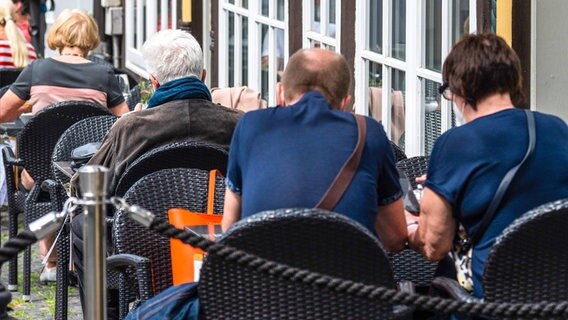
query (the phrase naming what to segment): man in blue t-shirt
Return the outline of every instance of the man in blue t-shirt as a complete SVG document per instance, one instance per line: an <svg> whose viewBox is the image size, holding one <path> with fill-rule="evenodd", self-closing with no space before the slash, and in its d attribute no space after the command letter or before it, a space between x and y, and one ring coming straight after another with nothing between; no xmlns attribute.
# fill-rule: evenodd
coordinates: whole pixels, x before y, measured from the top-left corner
<svg viewBox="0 0 568 320"><path fill-rule="evenodd" d="M355 147L358 135L357 127L354 117L343 110L350 100L348 93L351 75L346 61L342 56L330 51L318 49L300 50L290 58L281 83L277 88L278 107L249 112L237 124L230 147L223 225L224 231L240 219L262 211L281 208L314 207L320 200ZM392 149L381 124L370 118L365 118L367 129L366 141L358 169L352 181L333 211L346 215L378 235L385 249L392 251L402 250L407 237L400 187Z"/></svg>

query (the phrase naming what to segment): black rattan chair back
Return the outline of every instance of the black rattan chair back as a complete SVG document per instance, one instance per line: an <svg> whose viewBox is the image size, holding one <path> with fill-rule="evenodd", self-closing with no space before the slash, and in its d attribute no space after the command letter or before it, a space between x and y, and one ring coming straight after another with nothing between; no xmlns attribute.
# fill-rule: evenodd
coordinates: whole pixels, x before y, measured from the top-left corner
<svg viewBox="0 0 568 320"><path fill-rule="evenodd" d="M36 181L40 183L47 179L52 178L52 154L55 146L61 135L73 124L83 119L94 116L111 115L111 112L106 108L94 103L85 101L66 101L53 104L40 111L32 118L27 123L18 138L18 151L24 167L32 177Z"/></svg>
<svg viewBox="0 0 568 320"><path fill-rule="evenodd" d="M276 262L330 276L374 285L394 287L393 275L388 261L375 236L371 235L368 231L344 216L316 209L281 209L259 213L237 223L219 240L225 244ZM296 283L278 278L211 255L206 258L200 273L199 294L201 311L206 319L262 319L391 319L393 307L377 301L363 299L301 283Z"/></svg>
<svg viewBox="0 0 568 320"><path fill-rule="evenodd" d="M84 119L77 122L71 126L61 135L54 148L52 156L52 162L59 161L71 161L71 152L78 147L93 142L101 142L108 131L118 118L113 115L108 115L104 116L97 116ZM69 182L69 178L54 167L52 167L54 176L58 182L63 184Z"/></svg>
<svg viewBox="0 0 568 320"><path fill-rule="evenodd" d="M134 161L125 171L120 178L115 191L115 196L123 196L131 186L143 177L149 174L163 169L174 168L195 168L208 171L214 169L220 170L223 175L225 175L227 166L228 154L224 149L216 145L208 143L195 141L185 141L168 144L158 147L147 152Z"/></svg>
<svg viewBox="0 0 568 320"><path fill-rule="evenodd" d="M416 156L407 159L403 159L399 161L397 161L396 165L398 169L404 172L408 178L411 184L413 189L417 188L416 178L427 173L428 168L429 156Z"/></svg>
<svg viewBox="0 0 568 320"><path fill-rule="evenodd" d="M566 231L568 226L568 198L540 206L528 212L508 226L496 240L491 250L485 267L483 280L485 293L485 300L492 302L520 302L524 303L545 301L550 302L568 301L568 277L565 272L568 268L568 250L562 246L568 242L568 235Z"/></svg>
<svg viewBox="0 0 568 320"><path fill-rule="evenodd" d="M177 168L160 170L145 176L133 185L124 195L124 199L129 203L138 205L149 210L158 216L167 219L167 211L171 208L184 208L196 212L206 212L207 207L209 172L201 169ZM150 259L152 267L153 277L155 295L172 285L171 255L169 239L153 232L133 221L124 212L120 211L115 214L114 231L114 244L117 253L126 253L133 254ZM221 214L223 210L224 194L224 178L217 178L215 191L214 212Z"/></svg>
<svg viewBox="0 0 568 320"><path fill-rule="evenodd" d="M429 286L435 274L438 263L426 260L422 255L410 249L407 249L399 253L389 255L394 272L396 282L406 281L410 281L418 287L425 287ZM417 156L401 160L396 163L397 168L404 172L407 176L413 188L416 189L417 185L415 179L420 176L427 173L429 156Z"/></svg>
<svg viewBox="0 0 568 320"><path fill-rule="evenodd" d="M0 87L8 86L15 82L19 75L23 69L24 68L4 68L0 69Z"/></svg>
<svg viewBox="0 0 568 320"><path fill-rule="evenodd" d="M390 141L391 146L393 150L395 157L395 162L398 162L402 160L407 159L407 157L405 153L402 149L402 148L397 145L392 141Z"/></svg>

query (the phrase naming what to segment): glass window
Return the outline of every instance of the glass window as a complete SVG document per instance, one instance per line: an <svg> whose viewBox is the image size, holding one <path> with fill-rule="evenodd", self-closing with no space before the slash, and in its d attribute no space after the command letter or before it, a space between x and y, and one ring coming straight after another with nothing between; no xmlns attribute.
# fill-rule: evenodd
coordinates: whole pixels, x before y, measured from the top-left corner
<svg viewBox="0 0 568 320"><path fill-rule="evenodd" d="M439 72L441 71L441 39L442 33L441 16L442 0L426 0L425 12L426 16L424 33L425 41L425 68Z"/></svg>
<svg viewBox="0 0 568 320"><path fill-rule="evenodd" d="M229 44L228 53L229 73L228 86L234 86L234 69L235 65L234 61L235 45L235 39L234 24L235 14L232 12L228 12L228 32Z"/></svg>
<svg viewBox="0 0 568 320"><path fill-rule="evenodd" d="M284 9L285 11L285 5L284 0L277 0L276 20L283 21L285 20L285 14Z"/></svg>
<svg viewBox="0 0 568 320"><path fill-rule="evenodd" d="M404 60L406 59L406 0L394 0L392 6L393 10L392 23L392 56L397 59Z"/></svg>
<svg viewBox="0 0 568 320"><path fill-rule="evenodd" d="M383 37L382 33L383 31L382 25L383 1L381 0L371 1L370 0L368 13L369 25L368 45L367 49L374 52L382 53L382 41Z"/></svg>
<svg viewBox="0 0 568 320"><path fill-rule="evenodd" d="M454 10L452 14L452 44L454 44L465 34L469 34L469 0L455 0Z"/></svg>
<svg viewBox="0 0 568 320"><path fill-rule="evenodd" d="M268 17L269 15L269 0L262 0L261 9L261 15Z"/></svg>
<svg viewBox="0 0 568 320"><path fill-rule="evenodd" d="M422 92L424 92L423 103L425 115L424 120L424 133L425 151L426 155L430 155L436 139L441 135L441 121L440 96L437 90L440 84L431 80L423 79L421 80L422 87Z"/></svg>
<svg viewBox="0 0 568 320"><path fill-rule="evenodd" d="M242 43L241 41L242 51L242 84L247 84L248 82L248 18L243 16L242 21L242 32L241 34L243 38Z"/></svg>

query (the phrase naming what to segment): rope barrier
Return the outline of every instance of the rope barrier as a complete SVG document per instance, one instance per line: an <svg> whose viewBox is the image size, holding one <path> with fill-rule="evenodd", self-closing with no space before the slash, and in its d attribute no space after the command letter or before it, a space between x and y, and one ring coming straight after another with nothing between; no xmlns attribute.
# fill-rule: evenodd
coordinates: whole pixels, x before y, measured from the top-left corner
<svg viewBox="0 0 568 320"><path fill-rule="evenodd" d="M313 285L320 288L348 294L363 298L378 300L395 305L402 304L437 313L460 313L475 316L481 316L513 318L568 318L568 301L553 303L546 302L536 303L520 303L464 302L451 299L421 295L412 293L400 292L390 288L374 286L328 276L264 259L253 254L215 242L190 232L175 228L164 219L155 217L149 228L163 235L174 238L207 252L211 255L216 255L230 262L245 266L253 270L262 272L294 282Z"/></svg>

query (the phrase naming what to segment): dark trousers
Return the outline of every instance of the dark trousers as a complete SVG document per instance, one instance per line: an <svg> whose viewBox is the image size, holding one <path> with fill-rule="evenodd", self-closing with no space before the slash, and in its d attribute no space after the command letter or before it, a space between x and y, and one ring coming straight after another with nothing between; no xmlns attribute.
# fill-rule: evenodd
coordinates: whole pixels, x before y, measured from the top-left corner
<svg viewBox="0 0 568 320"><path fill-rule="evenodd" d="M73 259L77 275L81 304L84 313L85 310L84 283L84 271L83 248L83 222L84 214L81 213L73 218L73 221L71 225L72 243L72 247ZM117 289L107 289L107 320L119 319L119 294ZM106 235L110 236L109 231Z"/></svg>

